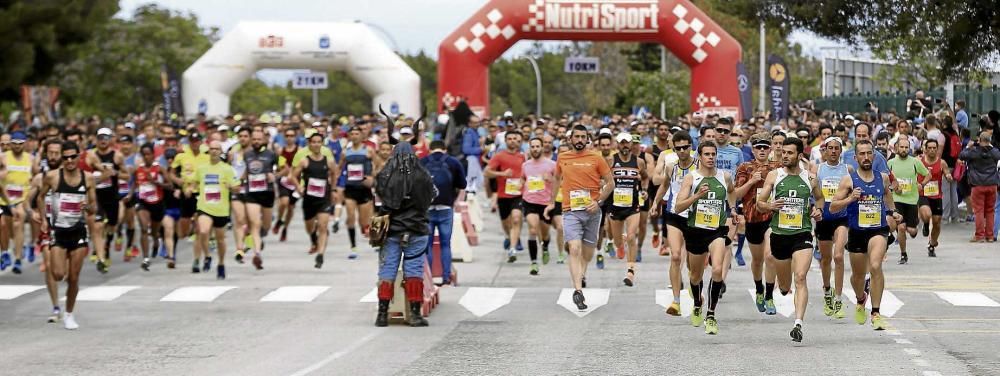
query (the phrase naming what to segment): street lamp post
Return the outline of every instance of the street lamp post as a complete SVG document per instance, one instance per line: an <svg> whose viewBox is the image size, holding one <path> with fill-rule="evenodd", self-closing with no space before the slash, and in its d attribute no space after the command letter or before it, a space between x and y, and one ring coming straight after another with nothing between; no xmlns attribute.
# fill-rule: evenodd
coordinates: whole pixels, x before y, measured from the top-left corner
<svg viewBox="0 0 1000 376"><path fill-rule="evenodd" d="M522 56L522 58L528 61L531 65L534 71L536 79L536 116L541 117L542 113L542 86L541 81L540 70L536 60L530 56Z"/></svg>

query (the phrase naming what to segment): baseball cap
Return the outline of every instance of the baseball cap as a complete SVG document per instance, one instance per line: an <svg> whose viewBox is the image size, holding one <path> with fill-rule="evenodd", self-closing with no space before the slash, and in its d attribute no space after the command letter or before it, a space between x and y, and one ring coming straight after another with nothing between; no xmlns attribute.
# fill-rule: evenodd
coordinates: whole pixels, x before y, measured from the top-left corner
<svg viewBox="0 0 1000 376"><path fill-rule="evenodd" d="M769 137L765 134L756 134L751 137L750 142L753 147L762 146L771 146L771 142Z"/></svg>
<svg viewBox="0 0 1000 376"><path fill-rule="evenodd" d="M218 131L223 132L229 131L229 127L227 125L223 124L223 125L218 126Z"/></svg>
<svg viewBox="0 0 1000 376"><path fill-rule="evenodd" d="M128 122L124 124L124 127L128 129L135 129L136 127L136 125L132 122Z"/></svg>
<svg viewBox="0 0 1000 376"><path fill-rule="evenodd" d="M598 134L601 135L608 134L606 135L611 135L612 133L611 129L609 128L601 128Z"/></svg>
<svg viewBox="0 0 1000 376"><path fill-rule="evenodd" d="M642 140L640 135L634 134L636 135L632 135L632 142L635 143L640 143L641 141Z"/></svg>
<svg viewBox="0 0 1000 376"><path fill-rule="evenodd" d="M113 133L111 129L109 128L100 128L97 133L98 138L99 137L103 136L107 136L109 137L113 135Z"/></svg>
<svg viewBox="0 0 1000 376"><path fill-rule="evenodd" d="M512 111L507 111L503 113L503 118L512 118L513 116L513 115Z"/></svg>
<svg viewBox="0 0 1000 376"><path fill-rule="evenodd" d="M402 127L399 131L400 134L404 134L413 135L413 131L411 127Z"/></svg>
<svg viewBox="0 0 1000 376"><path fill-rule="evenodd" d="M177 154L177 150L172 148L171 148L164 150L164 155L165 159L171 159L175 158Z"/></svg>
<svg viewBox="0 0 1000 376"><path fill-rule="evenodd" d="M312 123L312 126L315 127L321 127L322 125L323 124L319 121L316 121Z"/></svg>
<svg viewBox="0 0 1000 376"><path fill-rule="evenodd" d="M616 136L616 141L620 143L623 142L632 142L632 135L628 133L624 132L620 133Z"/></svg>
<svg viewBox="0 0 1000 376"><path fill-rule="evenodd" d="M199 133L195 131L196 132L191 132L188 137L190 141L201 141L203 138L203 136Z"/></svg>
<svg viewBox="0 0 1000 376"><path fill-rule="evenodd" d="M16 143L22 143L26 141L27 137L25 133L20 131L16 131L11 134L11 142Z"/></svg>

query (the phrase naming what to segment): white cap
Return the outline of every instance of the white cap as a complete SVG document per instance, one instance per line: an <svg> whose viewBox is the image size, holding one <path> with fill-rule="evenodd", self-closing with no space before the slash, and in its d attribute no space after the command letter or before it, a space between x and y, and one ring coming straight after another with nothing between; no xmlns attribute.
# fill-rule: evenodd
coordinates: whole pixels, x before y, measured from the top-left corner
<svg viewBox="0 0 1000 376"><path fill-rule="evenodd" d="M413 131L411 127L402 127L399 131L400 134L404 134L413 135Z"/></svg>
<svg viewBox="0 0 1000 376"><path fill-rule="evenodd" d="M322 126L322 123L318 121L316 121L312 123L313 128L314 127L318 127Z"/></svg>
<svg viewBox="0 0 1000 376"><path fill-rule="evenodd" d="M601 128L599 131L599 135L608 134L606 135L611 135L612 133L611 129L609 128Z"/></svg>
<svg viewBox="0 0 1000 376"><path fill-rule="evenodd" d="M124 124L124 127L128 129L135 129L136 127L136 125L132 122L128 122Z"/></svg>
<svg viewBox="0 0 1000 376"><path fill-rule="evenodd" d="M448 114L447 114L441 113L443 114L438 115L437 120L439 124L444 124L448 123L449 119L449 118Z"/></svg>
<svg viewBox="0 0 1000 376"><path fill-rule="evenodd" d="M512 111L507 111L503 113L503 118L512 118L513 116L513 115Z"/></svg>
<svg viewBox="0 0 1000 376"><path fill-rule="evenodd" d="M219 126L218 127L218 131L223 132L228 131L229 129L229 127L227 125L223 124Z"/></svg>
<svg viewBox="0 0 1000 376"><path fill-rule="evenodd" d="M623 142L632 142L632 135L626 132L620 132L616 137L616 141L620 143Z"/></svg>
<svg viewBox="0 0 1000 376"><path fill-rule="evenodd" d="M113 136L113 133L111 129L109 128L100 128L97 133L98 136Z"/></svg>
<svg viewBox="0 0 1000 376"><path fill-rule="evenodd" d="M825 146L830 143L835 141L836 142L841 145L845 144L844 143L843 140L838 137L827 137L829 138L825 139L821 146Z"/></svg>

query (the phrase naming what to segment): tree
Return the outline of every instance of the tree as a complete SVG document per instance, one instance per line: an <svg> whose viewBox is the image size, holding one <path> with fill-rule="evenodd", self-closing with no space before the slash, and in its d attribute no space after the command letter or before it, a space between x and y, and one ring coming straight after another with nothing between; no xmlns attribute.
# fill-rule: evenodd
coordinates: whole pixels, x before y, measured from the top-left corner
<svg viewBox="0 0 1000 376"><path fill-rule="evenodd" d="M0 35L4 35L0 42L0 100L15 100L19 97L18 86L24 84L42 84L52 75L55 65L75 59L76 55L71 52L72 47L91 41L95 34L119 9L117 0L76 0L54 1L15 0L0 2Z"/></svg>
<svg viewBox="0 0 1000 376"><path fill-rule="evenodd" d="M230 109L230 113L259 113L269 111L274 111L283 112L285 102L289 100L294 101L299 100L289 90L282 86L269 86L259 79L253 78L243 83L234 93L231 98Z"/></svg>
<svg viewBox="0 0 1000 376"><path fill-rule="evenodd" d="M138 8L130 20L114 19L100 28L92 39L86 43L72 48L77 58L69 62L58 65L52 82L63 89L64 98L74 109L92 111L105 114L114 114L145 111L162 101L162 90L159 72L164 64L178 71L185 69L210 48L212 43L218 39L216 28L201 29L196 16L172 11L152 5L145 5Z"/></svg>
<svg viewBox="0 0 1000 376"><path fill-rule="evenodd" d="M940 82L947 78L963 78L972 72L985 70L999 59L997 53L1000 48L1000 34L996 31L1000 22L1000 0L983 0L974 2L930 0L887 0L867 2L862 5L853 1L836 1L808 2L789 0L736 0L731 2L732 11L749 20L763 19L770 25L784 29L797 28L809 30L821 36L847 42L853 45L867 45L874 51L899 61L912 61L927 53L941 66L933 80Z"/></svg>

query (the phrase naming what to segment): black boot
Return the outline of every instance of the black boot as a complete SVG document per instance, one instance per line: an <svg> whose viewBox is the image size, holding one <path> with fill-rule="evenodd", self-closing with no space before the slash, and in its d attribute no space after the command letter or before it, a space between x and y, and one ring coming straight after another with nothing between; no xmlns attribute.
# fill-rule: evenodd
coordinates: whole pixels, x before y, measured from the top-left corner
<svg viewBox="0 0 1000 376"><path fill-rule="evenodd" d="M427 320L422 317L421 312L421 302L410 302L410 314L408 324L412 327L425 327L429 325Z"/></svg>
<svg viewBox="0 0 1000 376"><path fill-rule="evenodd" d="M388 326L388 318L389 300L380 300L379 303L377 316L375 322L375 327L384 327Z"/></svg>

